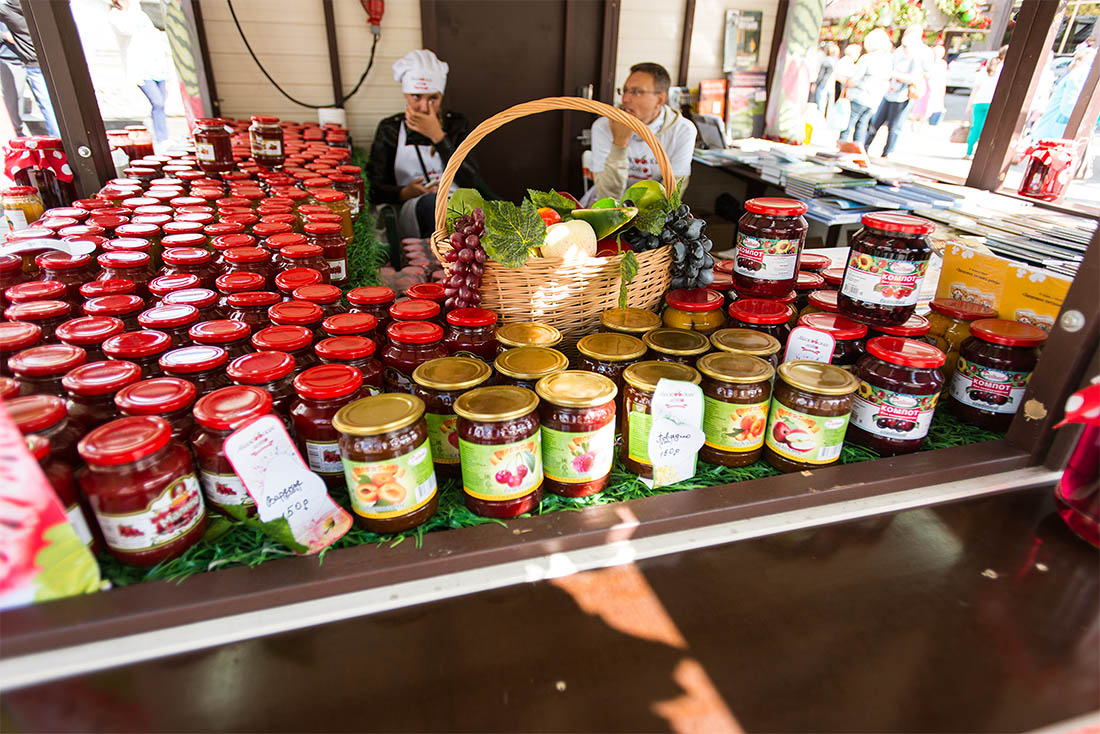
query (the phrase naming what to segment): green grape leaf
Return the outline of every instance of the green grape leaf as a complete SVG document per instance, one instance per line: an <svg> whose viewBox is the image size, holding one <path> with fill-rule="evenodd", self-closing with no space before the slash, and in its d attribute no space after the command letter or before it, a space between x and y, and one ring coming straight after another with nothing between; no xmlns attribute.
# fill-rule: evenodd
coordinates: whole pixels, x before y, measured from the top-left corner
<svg viewBox="0 0 1100 734"><path fill-rule="evenodd" d="M485 201L482 195L476 189L468 188L459 188L452 194L448 202L446 218L446 231L453 234L455 221L478 208L484 209Z"/></svg>
<svg viewBox="0 0 1100 734"><path fill-rule="evenodd" d="M546 226L533 203L525 199L519 207L510 202L504 201L490 201L485 203L485 233L482 239L482 244L489 257L507 267L520 267L526 263L530 249L541 246L545 240Z"/></svg>
<svg viewBox="0 0 1100 734"><path fill-rule="evenodd" d="M43 538L46 544L35 556L34 565L42 569L34 579L35 590L34 597L37 602L97 591L102 586L99 567L89 550L79 538L71 524L66 520L54 525L45 531Z"/></svg>
<svg viewBox="0 0 1100 734"><path fill-rule="evenodd" d="M298 554L307 554L310 548L297 542L285 517L280 517L274 520L266 522L261 521L257 518L248 516L247 511L243 506L231 506L227 505L222 508L231 516L245 525L259 530Z"/></svg>
<svg viewBox="0 0 1100 734"><path fill-rule="evenodd" d="M639 265L634 252L629 251L625 253L620 261L620 276L621 282L619 296L619 308L627 309L628 293L627 285L634 280L637 275L639 269Z"/></svg>
<svg viewBox="0 0 1100 734"><path fill-rule="evenodd" d="M552 189L548 192L543 192L527 189L528 198L536 208L550 208L554 210L566 220L568 213L579 207L578 204L574 201Z"/></svg>
<svg viewBox="0 0 1100 734"><path fill-rule="evenodd" d="M672 211L678 208L682 203L682 190L684 179L681 177L677 182L674 192L668 196L666 211Z"/></svg>

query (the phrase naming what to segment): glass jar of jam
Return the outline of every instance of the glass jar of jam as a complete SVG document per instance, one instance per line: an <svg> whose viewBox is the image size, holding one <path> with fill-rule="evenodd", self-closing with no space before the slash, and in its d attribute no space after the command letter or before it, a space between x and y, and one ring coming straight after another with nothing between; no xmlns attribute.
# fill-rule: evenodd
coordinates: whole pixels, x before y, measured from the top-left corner
<svg viewBox="0 0 1100 734"><path fill-rule="evenodd" d="M918 340L927 342L931 341L927 336L931 327L930 321L924 316L913 313L902 325L882 326L868 326L868 339L880 336L893 336Z"/></svg>
<svg viewBox="0 0 1100 734"><path fill-rule="evenodd" d="M701 387L704 397L704 423L705 444L700 450L700 458L709 463L730 467L746 466L758 460L762 452L775 370L769 363L757 357L729 352L717 352L700 358L696 366L702 375Z"/></svg>
<svg viewBox="0 0 1100 734"><path fill-rule="evenodd" d="M331 283L331 272L328 264L324 257L324 250L317 245L306 243L302 244L286 245L278 250L277 265L277 271L282 271L297 268L312 268L322 274L322 283Z"/></svg>
<svg viewBox="0 0 1100 734"><path fill-rule="evenodd" d="M0 254L0 308L5 308L8 304L4 295L4 291L13 286L23 282L27 279L27 275L23 272L23 262L21 257L9 254Z"/></svg>
<svg viewBox="0 0 1100 734"><path fill-rule="evenodd" d="M1018 322L999 319L982 319L970 323L971 336L962 342L951 383L947 406L948 410L965 422L993 431L1006 432L1023 401L1027 386L1038 359L1038 348L1046 339L1046 333L1037 327Z"/></svg>
<svg viewBox="0 0 1100 734"><path fill-rule="evenodd" d="M672 290L665 297L667 306L662 315L663 324L667 327L698 331L703 334L710 334L725 325L725 316L721 311L724 301L722 295L708 288Z"/></svg>
<svg viewBox="0 0 1100 734"><path fill-rule="evenodd" d="M662 327L645 333L642 340L648 349L646 359L652 360L677 362L693 366L698 358L711 349L711 343L707 336L699 332L674 328Z"/></svg>
<svg viewBox="0 0 1100 734"><path fill-rule="evenodd" d="M376 350L375 342L368 338L357 336L340 336L323 339L315 344L314 351L322 364L344 364L356 367L360 372L363 378L364 393L368 395L381 394L384 385L383 376L383 367L380 361L373 356Z"/></svg>
<svg viewBox="0 0 1100 734"><path fill-rule="evenodd" d="M43 436L50 441L53 454L59 458L74 465L78 463L77 443L84 434L83 429L68 420L65 401L56 395L32 394L5 400L4 408L20 432L24 435L34 434Z"/></svg>
<svg viewBox="0 0 1100 734"><path fill-rule="evenodd" d="M711 335L710 340L716 351L745 354L758 357L771 364L773 368L777 368L781 360L780 351L782 347L778 340L768 334L748 329L727 328L718 331Z"/></svg>
<svg viewBox="0 0 1100 734"><path fill-rule="evenodd" d="M40 395L53 395L64 399L67 394L62 383L62 377L71 370L87 362L86 352L81 348L63 344L47 344L24 349L7 359L8 369L19 381L25 394Z"/></svg>
<svg viewBox="0 0 1100 734"><path fill-rule="evenodd" d="M199 322L217 319L220 315L217 307L218 299L218 294L205 288L188 288L166 294L161 303L165 306L191 306L197 309L199 314Z"/></svg>
<svg viewBox="0 0 1100 734"><path fill-rule="evenodd" d="M15 231L24 229L40 218L45 211L45 207L37 189L32 186L13 186L0 191L0 205L9 231Z"/></svg>
<svg viewBox="0 0 1100 734"><path fill-rule="evenodd" d="M262 351L275 351L284 352L292 356L295 361L295 375L299 374L306 369L318 364L318 359L313 351L314 338L312 332L305 327L293 325L268 326L252 335L252 345L255 350Z"/></svg>
<svg viewBox="0 0 1100 734"><path fill-rule="evenodd" d="M150 330L128 332L110 337L103 342L102 347L104 354L108 359L129 361L139 365L145 378L156 377L162 374L159 364L160 357L172 347L172 339L166 333Z"/></svg>
<svg viewBox="0 0 1100 734"><path fill-rule="evenodd" d="M201 287L200 279L196 275L186 274L173 274L164 276L158 276L149 283L150 295L159 305L164 297L174 291Z"/></svg>
<svg viewBox="0 0 1100 734"><path fill-rule="evenodd" d="M306 327L315 335L320 333L320 326L325 316L324 310L316 304L304 301L292 301L277 302L268 308L268 317L273 324L280 325L296 325Z"/></svg>
<svg viewBox="0 0 1100 734"><path fill-rule="evenodd" d="M79 442L79 453L88 466L78 476L80 487L89 502L110 554L122 564L147 567L177 557L201 539L206 527L206 514L190 453L182 444L172 440L171 425L155 415L120 418L94 430Z"/></svg>
<svg viewBox="0 0 1100 734"><path fill-rule="evenodd" d="M232 171L236 168L229 130L221 118L200 118L195 121L195 126L192 135L195 145L195 155L199 168L208 175L225 173Z"/></svg>
<svg viewBox="0 0 1100 734"><path fill-rule="evenodd" d="M546 489L556 494L571 497L583 497L599 493L606 487L614 459L616 423L616 386L610 379L594 373L574 370L559 372L539 380L535 391L541 399L539 410L541 429L543 468Z"/></svg>
<svg viewBox="0 0 1100 734"><path fill-rule="evenodd" d="M498 384L522 387L533 390L538 381L544 377L564 371L569 367L569 360L561 351L548 347L525 346L507 349L499 354L494 363Z"/></svg>
<svg viewBox="0 0 1100 734"><path fill-rule="evenodd" d="M265 279L262 274L250 272L235 272L218 276L215 281L215 287L220 295L217 306L225 314L228 310L228 296L235 293L261 291L265 290Z"/></svg>
<svg viewBox="0 0 1100 734"><path fill-rule="evenodd" d="M798 314L799 317L814 313L818 313L822 312L835 314L839 313L839 307L837 303L838 291L832 290L818 290L810 294L807 299L807 304Z"/></svg>
<svg viewBox="0 0 1100 734"><path fill-rule="evenodd" d="M263 116L257 115L251 117L251 124L248 130L251 155L256 164L269 169L281 168L285 160L284 145L284 132L279 123L279 118L274 116Z"/></svg>
<svg viewBox="0 0 1100 734"><path fill-rule="evenodd" d="M940 368L944 363L944 353L937 348L925 343L896 337L878 337L867 342L867 353L853 371L860 380L846 437L852 443L866 447L885 457L918 451L927 435L944 381Z"/></svg>
<svg viewBox="0 0 1100 734"><path fill-rule="evenodd" d="M302 226L308 243L320 247L330 272L330 282L336 285L346 285L348 272L347 263L347 247L348 241L341 232L341 225L323 222L309 222Z"/></svg>
<svg viewBox="0 0 1100 734"><path fill-rule="evenodd" d="M646 350L646 344L638 337L612 332L598 332L581 338L576 345L580 356L575 369L593 372L609 377L621 390L622 382L622 372L629 365L644 357Z"/></svg>
<svg viewBox="0 0 1100 734"><path fill-rule="evenodd" d="M425 299L406 299L395 303L390 307L389 312L391 322L406 321L425 321L442 325L441 310L439 304Z"/></svg>
<svg viewBox="0 0 1100 734"><path fill-rule="evenodd" d="M657 314L643 309L633 308L614 308L602 312L600 318L602 331L623 333L640 338L647 332L662 326L662 318Z"/></svg>
<svg viewBox="0 0 1100 734"><path fill-rule="evenodd" d="M803 250L799 266L800 271L808 271L817 273L831 267L832 263L831 258L826 255Z"/></svg>
<svg viewBox="0 0 1100 734"><path fill-rule="evenodd" d="M192 326L188 333L191 342L197 345L205 344L219 347L225 350L230 361L252 351L251 340L252 331L249 324L240 321L224 319L201 322Z"/></svg>
<svg viewBox="0 0 1100 734"><path fill-rule="evenodd" d="M225 271L225 265L224 255L228 250L240 247L256 247L256 239L251 235L240 233L234 233L213 237L210 241L210 247L214 254L213 261L216 272L220 274ZM209 229L216 225L211 225L206 228Z"/></svg>
<svg viewBox="0 0 1100 734"><path fill-rule="evenodd" d="M123 279L108 279L110 280L93 281L82 284L79 288L80 295L86 300L90 300L94 298L111 295L132 295L136 294L136 285L131 281Z"/></svg>
<svg viewBox="0 0 1100 734"><path fill-rule="evenodd" d="M71 308L70 304L64 301L52 300L37 300L20 303L14 303L4 311L4 318L10 321L26 322L38 325L41 329L43 343L53 343L57 342L56 331L57 327L70 318ZM17 286L10 290L24 286ZM30 283L22 285L33 285Z"/></svg>
<svg viewBox="0 0 1100 734"><path fill-rule="evenodd" d="M63 301L72 307L73 303L69 299L67 290L64 284L54 281L29 281L12 286L5 291L5 298L11 305L31 303L38 301Z"/></svg>
<svg viewBox="0 0 1100 734"><path fill-rule="evenodd" d="M429 300L437 303L443 310L446 300L446 287L441 283L433 282L411 284L405 291L407 298Z"/></svg>
<svg viewBox="0 0 1100 734"><path fill-rule="evenodd" d="M119 278L132 281L136 286L138 295L148 297L148 283L155 277L152 265L152 259L148 253L132 251L109 251L101 254L96 258L101 270L96 279L103 280Z"/></svg>
<svg viewBox="0 0 1100 734"><path fill-rule="evenodd" d="M698 385L702 379L695 367L678 363L649 360L635 363L623 371L623 401L621 415L622 450L621 456L625 469L646 479L653 479L653 469L648 450L649 437L652 425L651 402L659 380L666 379L688 382Z"/></svg>
<svg viewBox="0 0 1100 734"><path fill-rule="evenodd" d="M347 197L351 217L353 221L358 217L361 209L362 203L360 196L360 187L362 183L361 179L355 176L342 173L331 173L329 176L331 182L332 188L345 194Z"/></svg>
<svg viewBox="0 0 1100 734"><path fill-rule="evenodd" d="M340 434L338 441L346 484L356 522L367 531L383 534L400 532L421 525L434 514L438 503L437 483L429 445L427 425L424 416L425 406L420 399L408 394L383 394L359 399L342 407L332 420L332 425Z"/></svg>
<svg viewBox="0 0 1100 734"><path fill-rule="evenodd" d="M455 401L453 408L458 417L457 425L464 499L469 510L486 517L513 518L538 509L543 490L541 432L538 412L539 398L533 391L515 386L494 386L474 389L463 394Z"/></svg>
<svg viewBox="0 0 1100 734"><path fill-rule="evenodd" d="M265 390L254 386L235 385L221 388L199 397L193 409L193 416L196 424L191 443L195 456L202 488L209 506L225 514L225 505L243 509L251 516L256 512L255 503L225 455L224 446L226 440L232 432L254 419L272 412L272 398Z"/></svg>
<svg viewBox="0 0 1100 734"><path fill-rule="evenodd" d="M835 344L830 363L848 369L852 369L865 352L865 341L868 331L865 325L838 314L824 313L815 313L800 318L798 324L833 336Z"/></svg>
<svg viewBox="0 0 1100 734"><path fill-rule="evenodd" d="M188 332L191 327L200 322L200 314L198 309L190 305L178 305L171 304L154 307L143 312L137 318L142 329L158 331L167 334L171 340L173 347L183 347L191 344Z"/></svg>
<svg viewBox="0 0 1100 734"><path fill-rule="evenodd" d="M10 376L12 373L8 366L9 355L14 355L20 351L42 344L42 331L40 326L27 322L0 322L0 375Z"/></svg>
<svg viewBox="0 0 1100 734"><path fill-rule="evenodd" d="M36 262L39 267L39 280L58 282L66 286L67 297L63 299L75 304L83 300L79 291L81 284L94 280L99 268L93 263L92 256L87 253L71 255L61 251L50 251L36 256Z"/></svg>
<svg viewBox="0 0 1100 734"><path fill-rule="evenodd" d="M110 240L106 249L118 251L124 250L145 252L150 255L153 269L159 267L162 248L161 242L162 232L158 225L145 222L131 222L131 223L119 225L114 232L116 239ZM149 249L144 249L147 244ZM112 242L116 245L111 247Z"/></svg>
<svg viewBox="0 0 1100 734"><path fill-rule="evenodd" d="M282 295L284 300L294 300L292 296L293 291L304 286L322 284L323 278L320 272L311 268L292 268L281 272L275 277L275 287Z"/></svg>
<svg viewBox="0 0 1100 734"><path fill-rule="evenodd" d="M62 504L68 519L82 543L87 546L92 546L95 538L91 529L93 524L91 510L84 507L85 502L78 492L76 485L74 472L69 463L52 452L50 440L38 434L25 435L27 448L38 463L48 482Z"/></svg>
<svg viewBox="0 0 1100 734"><path fill-rule="evenodd" d="M142 380L122 388L114 397L115 405L123 416L157 416L170 423L173 440L178 441L185 446L189 446L194 424L192 414L192 408L197 396L197 390L190 381L171 377L161 377Z"/></svg>
<svg viewBox="0 0 1100 734"><path fill-rule="evenodd" d="M464 308L451 310L446 316L447 328L442 344L452 356L466 356L478 359L488 364L492 363L499 351L495 325L498 319L497 314L491 310L480 308Z"/></svg>
<svg viewBox="0 0 1100 734"><path fill-rule="evenodd" d="M218 389L229 385L229 380L225 373L225 367L228 361L227 353L219 347L204 345L198 345L173 349L164 353L159 360L160 369L165 375L185 379L195 384L200 398Z"/></svg>
<svg viewBox="0 0 1100 734"><path fill-rule="evenodd" d="M795 287L796 297L793 307L798 313L808 305L810 295L814 292L824 287L824 278L820 275L816 273L803 269L797 274Z"/></svg>
<svg viewBox="0 0 1100 734"><path fill-rule="evenodd" d="M250 291L230 294L226 300L226 319L246 324L249 328L250 334L267 327L271 322L268 313L269 307L282 302L278 294L267 291Z"/></svg>
<svg viewBox="0 0 1100 734"><path fill-rule="evenodd" d="M271 215L261 216L260 222L252 226L252 232L254 236L258 238L261 244L266 247L266 241L269 237L292 232L292 222L296 221L295 217L291 214L281 215ZM281 219L283 217L289 217L291 221L290 223ZM278 249L276 246L268 249ZM271 217L275 217L280 219L271 219Z"/></svg>
<svg viewBox="0 0 1100 734"><path fill-rule="evenodd" d="M425 419L427 423L431 452L437 476L459 477L459 439L457 431L457 417L453 410L453 404L462 394L485 383L491 377L491 369L483 361L473 358L452 356L434 359L419 365L413 373L414 386L413 393L424 402L426 409Z"/></svg>
<svg viewBox="0 0 1100 734"><path fill-rule="evenodd" d="M303 234L295 232L283 233L268 236L263 242L264 246L276 253L280 251L285 247L295 245L308 244ZM279 259L276 259L277 264Z"/></svg>
<svg viewBox="0 0 1100 734"><path fill-rule="evenodd" d="M144 300L139 295L110 295L92 298L86 301L83 306L84 314L96 316L110 316L122 320L128 331L135 331L141 328L138 321L138 317L145 308Z"/></svg>
<svg viewBox="0 0 1100 734"><path fill-rule="evenodd" d="M796 360L781 364L777 371L765 437L764 459L773 467L784 473L807 470L838 463L853 404L853 395L859 386L859 379L842 368L818 362Z"/></svg>
<svg viewBox="0 0 1100 734"><path fill-rule="evenodd" d="M340 288L334 285L317 284L304 286L295 289L292 294L292 300L308 302L321 307L325 317L346 313L347 309L341 301L343 294Z"/></svg>
<svg viewBox="0 0 1100 734"><path fill-rule="evenodd" d="M378 321L377 331L380 336L384 335L391 320L389 316L389 308L395 302L396 294L392 289L380 286L367 286L353 289L347 292L346 297L349 304L349 312L356 313L368 313L374 316Z"/></svg>
<svg viewBox="0 0 1100 734"><path fill-rule="evenodd" d="M385 392L401 392L412 393L414 385L412 374L419 365L432 359L449 356L442 343L443 329L437 324L425 321L399 321L390 324L387 331L389 343L382 352L381 359L384 366L384 380Z"/></svg>
<svg viewBox="0 0 1100 734"><path fill-rule="evenodd" d="M251 385L265 389L271 395L273 402L273 412L284 420L292 436L293 430L289 417L290 406L294 399L293 380L296 374L294 359L288 353L273 351L257 351L239 357L228 364L225 372L232 382L239 385Z"/></svg>
<svg viewBox="0 0 1100 734"><path fill-rule="evenodd" d="M274 286L274 269L271 260L271 253L264 248L256 246L250 247L236 247L227 249L222 253L223 273L256 273L262 276L264 280L264 287L256 290L265 290Z"/></svg>
<svg viewBox="0 0 1100 734"><path fill-rule="evenodd" d="M809 226L803 216L807 209L805 203L792 199L763 197L745 201L746 214L739 220L733 271L735 287L742 296L757 298L776 298L784 295L795 287L801 256Z"/></svg>
<svg viewBox="0 0 1100 734"><path fill-rule="evenodd" d="M935 225L928 220L908 215L884 212L865 213L861 220L864 226L849 240L850 253L843 281L839 289L838 303L842 314L874 326L901 325L913 314L932 252L927 235L934 231Z"/></svg>
<svg viewBox="0 0 1100 734"><path fill-rule="evenodd" d="M322 332L328 336L361 336L373 340L377 339L377 319L370 314L364 313L340 313L328 316L323 320L321 326Z"/></svg>
<svg viewBox="0 0 1100 734"><path fill-rule="evenodd" d="M290 408L290 415L299 448L310 469L320 475L328 487L338 487L344 484L344 471L339 448L340 433L333 427L332 420L342 407L362 396L362 375L353 366L332 364L313 367L294 378L293 388L297 395Z"/></svg>
<svg viewBox="0 0 1100 734"><path fill-rule="evenodd" d="M0 401L5 401L13 399L20 395L20 386L17 380L11 377L3 376L0 379Z"/></svg>
<svg viewBox="0 0 1100 734"><path fill-rule="evenodd" d="M729 306L730 320L730 327L749 329L773 336L781 345L785 344L791 328L790 322L794 314L793 308L775 300L751 298L741 298Z"/></svg>
<svg viewBox="0 0 1100 734"><path fill-rule="evenodd" d="M522 347L542 347L549 348L554 347L561 343L562 336L559 330L552 326L536 322L515 322L497 327L496 336L501 351Z"/></svg>
<svg viewBox="0 0 1100 734"><path fill-rule="evenodd" d="M110 360L87 363L71 370L63 377L62 383L68 395L67 408L69 417L84 433L121 416L114 402L115 394L123 388L139 381L142 375L140 367L133 362Z"/></svg>
<svg viewBox="0 0 1100 734"><path fill-rule="evenodd" d="M930 313L928 317L930 328L926 338L935 346L945 353L944 374L949 375L953 374L959 350L963 341L970 336L970 324L975 320L997 318L997 312L988 306L955 299L937 298L929 303Z"/></svg>

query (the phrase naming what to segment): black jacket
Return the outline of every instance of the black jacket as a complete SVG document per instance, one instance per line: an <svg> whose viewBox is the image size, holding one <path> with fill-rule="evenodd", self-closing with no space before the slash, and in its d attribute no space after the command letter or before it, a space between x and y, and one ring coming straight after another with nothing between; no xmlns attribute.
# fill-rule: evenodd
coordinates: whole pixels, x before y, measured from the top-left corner
<svg viewBox="0 0 1100 734"><path fill-rule="evenodd" d="M368 171L371 204L401 204L400 189L396 182L394 167L398 137L401 124L404 120L404 113L398 113L379 122L371 150ZM469 134L471 127L467 119L459 113L444 111L442 117L442 125L445 137L435 147L445 167L457 147ZM476 164L471 155L466 156L454 179L459 187L479 188L481 184ZM432 146L432 142L419 133L406 129L406 145Z"/></svg>
<svg viewBox="0 0 1100 734"><path fill-rule="evenodd" d="M34 46L19 0L0 0L0 22L7 26L7 30L11 34L13 41L8 44L20 61L27 65L34 65L38 64Z"/></svg>

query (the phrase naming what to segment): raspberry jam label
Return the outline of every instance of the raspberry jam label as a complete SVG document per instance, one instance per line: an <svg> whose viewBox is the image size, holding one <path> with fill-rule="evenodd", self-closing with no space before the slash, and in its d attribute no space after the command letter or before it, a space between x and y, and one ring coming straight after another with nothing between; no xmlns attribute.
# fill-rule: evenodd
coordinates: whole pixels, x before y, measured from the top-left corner
<svg viewBox="0 0 1100 734"><path fill-rule="evenodd" d="M537 431L530 438L513 443L490 445L475 444L459 438L462 471L463 489L470 497L488 501L503 501L524 497L538 488L543 480L541 434Z"/></svg>
<svg viewBox="0 0 1100 734"><path fill-rule="evenodd" d="M341 282L347 279L347 272L346 259L338 259L326 260L327 263L330 270L330 279L335 282Z"/></svg>
<svg viewBox="0 0 1100 734"><path fill-rule="evenodd" d="M959 357L956 364L956 370L951 383L951 395L962 404L986 411L1007 414L1015 414L1021 405L1032 372L1019 372L987 368Z"/></svg>
<svg viewBox="0 0 1100 734"><path fill-rule="evenodd" d="M282 156L282 142L278 139L268 139L257 137L251 137L250 142L251 151L253 156L274 157Z"/></svg>
<svg viewBox="0 0 1100 734"><path fill-rule="evenodd" d="M201 478L202 486L208 502L217 505L249 506L256 504L249 495L242 480L235 474L218 474L201 470L199 474Z"/></svg>
<svg viewBox="0 0 1100 734"><path fill-rule="evenodd" d="M736 253L734 260L734 272L752 278L767 280L793 280L797 275L800 246L800 239L765 239L750 237L738 233Z"/></svg>
<svg viewBox="0 0 1100 734"><path fill-rule="evenodd" d="M344 470L338 442L316 442L305 440L307 462L310 469L316 473L329 476L342 474Z"/></svg>
<svg viewBox="0 0 1100 734"><path fill-rule="evenodd" d="M907 395L875 387L862 380L854 400L851 423L869 433L891 439L910 440L922 439L927 435L940 393L929 395Z"/></svg>
<svg viewBox="0 0 1100 734"><path fill-rule="evenodd" d="M438 464L445 464L456 465L460 462L459 441L457 430L457 416L453 414L440 414L426 413L425 418L428 428L428 433L433 461Z"/></svg>
<svg viewBox="0 0 1100 734"><path fill-rule="evenodd" d="M610 471L613 462L614 450L615 426L613 421L596 431L580 432L564 432L542 426L542 456L544 464L543 470L546 477L561 483L583 483L602 478Z"/></svg>
<svg viewBox="0 0 1100 734"><path fill-rule="evenodd" d="M704 395L704 418L703 427L706 439L705 444L713 449L729 452L751 452L763 447L769 405L768 401L750 405L729 403Z"/></svg>
<svg viewBox="0 0 1100 734"><path fill-rule="evenodd" d="M201 522L205 515L204 505L197 478L192 474L174 481L142 511L125 514L112 514L99 511L94 512L107 544L115 551L124 552L144 551L168 544L184 535Z"/></svg>
<svg viewBox="0 0 1100 734"><path fill-rule="evenodd" d="M780 456L794 462L813 464L827 464L836 461L840 455L850 415L828 417L814 416L791 409L773 399L764 441L768 448Z"/></svg>
<svg viewBox="0 0 1100 734"><path fill-rule="evenodd" d="M198 142L196 145L196 149L195 153L196 157L199 161L212 162L216 160L213 143Z"/></svg>
<svg viewBox="0 0 1100 734"><path fill-rule="evenodd" d="M919 262L878 257L852 250L847 266L841 289L842 294L866 303L890 306L905 306L917 303L922 282L928 266L928 260Z"/></svg>
<svg viewBox="0 0 1100 734"><path fill-rule="evenodd" d="M343 465L353 511L360 516L373 519L384 519L406 515L419 509L428 503L436 494L437 484L429 443L425 441L421 445L402 456L375 462L360 462L343 459Z"/></svg>

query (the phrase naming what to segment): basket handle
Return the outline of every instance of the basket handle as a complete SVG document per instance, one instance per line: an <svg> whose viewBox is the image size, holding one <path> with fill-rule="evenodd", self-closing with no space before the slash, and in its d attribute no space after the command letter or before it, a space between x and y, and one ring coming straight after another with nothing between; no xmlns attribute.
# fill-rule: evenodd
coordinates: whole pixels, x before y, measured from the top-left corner
<svg viewBox="0 0 1100 734"><path fill-rule="evenodd" d="M451 156L439 182L437 191L447 192L445 196L437 196L435 211L435 225L437 233L444 231L451 185L459 168L470 151L491 132L513 120L539 113L554 110L573 110L593 113L625 125L644 139L655 155L660 168L666 191L672 192L675 187L675 178L666 152L649 127L628 112L599 101L574 97L550 97L519 104L502 111L480 123L462 142Z"/></svg>

